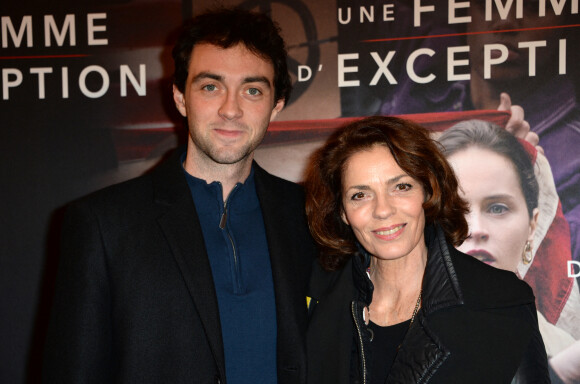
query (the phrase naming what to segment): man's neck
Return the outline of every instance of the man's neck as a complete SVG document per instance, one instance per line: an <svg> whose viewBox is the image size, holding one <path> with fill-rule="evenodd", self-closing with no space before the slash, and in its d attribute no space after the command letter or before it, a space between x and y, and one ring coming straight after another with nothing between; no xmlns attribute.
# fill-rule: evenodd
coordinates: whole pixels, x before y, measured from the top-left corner
<svg viewBox="0 0 580 384"><path fill-rule="evenodd" d="M185 170L191 175L199 179L205 180L208 184L215 181L222 183L223 199L225 201L236 184L245 182L251 171L253 157L253 153L235 164L220 164L213 161L205 156L197 156L188 149L184 165Z"/></svg>

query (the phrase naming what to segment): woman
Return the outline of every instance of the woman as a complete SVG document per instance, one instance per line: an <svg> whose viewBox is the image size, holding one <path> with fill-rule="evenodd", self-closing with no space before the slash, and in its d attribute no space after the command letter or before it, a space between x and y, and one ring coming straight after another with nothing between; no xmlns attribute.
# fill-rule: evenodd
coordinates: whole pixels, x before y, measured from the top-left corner
<svg viewBox="0 0 580 384"><path fill-rule="evenodd" d="M508 383L516 376L524 382L548 382L546 356L538 328L533 294L528 286L511 273L492 268L454 249L467 237L467 204L458 196L457 183L452 170L425 129L408 121L390 117L371 117L348 125L334 134L313 158L306 176L307 200L306 209L312 234L320 246L319 266L313 273L310 290L310 320L307 338L310 383Z"/></svg>
<svg viewBox="0 0 580 384"><path fill-rule="evenodd" d="M572 345L580 336L580 297L576 280L567 277L565 272L566 260L571 260L569 236L554 242L554 238L541 243L558 224L558 200L549 166L543 157L525 149L517 139L501 128L485 121L469 120L457 124L442 134L439 140L443 147L443 152L454 169L460 184L463 198L470 204L470 212L466 217L471 233L458 249L495 267L512 271L529 283L535 292L538 302L540 330L546 347L548 357L553 357ZM535 155L536 173L529 154ZM572 364L578 366L580 354ZM557 362L561 357L552 361Z"/></svg>

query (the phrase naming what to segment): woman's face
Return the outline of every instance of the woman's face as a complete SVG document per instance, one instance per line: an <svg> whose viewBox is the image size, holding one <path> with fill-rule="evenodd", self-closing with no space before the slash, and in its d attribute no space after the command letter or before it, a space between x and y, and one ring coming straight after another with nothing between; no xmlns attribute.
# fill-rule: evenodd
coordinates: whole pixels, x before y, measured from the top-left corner
<svg viewBox="0 0 580 384"><path fill-rule="evenodd" d="M521 260L526 241L532 241L536 223L537 213L534 219L530 219L521 187L513 163L506 158L490 150L473 147L453 154L448 159L455 172L460 184L462 196L470 204L470 212L466 218L468 222L470 235L458 249L463 252L469 254L482 261L499 268L516 272L518 264Z"/></svg>
<svg viewBox="0 0 580 384"><path fill-rule="evenodd" d="M342 216L345 223L351 227L357 239L368 252L380 259L387 260L397 259L425 249L424 236L425 217L422 205L424 201L424 191L422 185L403 171L395 161L388 148L378 145L367 150L356 153L347 160L343 178L342 192L343 196L342 204L344 210Z"/></svg>

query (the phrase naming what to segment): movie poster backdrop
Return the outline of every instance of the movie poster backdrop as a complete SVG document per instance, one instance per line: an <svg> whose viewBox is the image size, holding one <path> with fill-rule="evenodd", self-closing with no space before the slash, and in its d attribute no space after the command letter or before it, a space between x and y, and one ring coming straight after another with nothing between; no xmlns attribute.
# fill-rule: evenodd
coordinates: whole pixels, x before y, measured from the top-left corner
<svg viewBox="0 0 580 384"><path fill-rule="evenodd" d="M72 199L147 171L187 138L184 123L172 104L170 50L181 21L216 5L232 5L269 12L280 25L288 45L294 92L277 122L273 123L255 158L272 173L299 182L309 155L341 124L370 114L400 115L427 125L436 137L459 121L481 119L505 126L510 116L504 100L500 109L500 92L508 93L512 104L521 106L532 130L539 135L541 150L523 140L519 141L529 154L540 189L531 249L513 269L535 289L539 321L551 362L564 379L580 381L580 294L577 281L580 277L580 110L577 103L580 27L577 0L395 0L247 1L114 0L78 2L66 0L49 4L41 0L7 1L0 3L0 93L0 128L2 195L0 248L1 324L0 382L37 382L41 352L57 262L58 230L63 206ZM496 222L486 235L491 245L502 222L511 212L506 201L496 201L482 212ZM502 256L491 252L474 255L490 263ZM494 183L481 182L482 193L494 194ZM513 169L504 169L500 175L508 180L518 177Z"/></svg>

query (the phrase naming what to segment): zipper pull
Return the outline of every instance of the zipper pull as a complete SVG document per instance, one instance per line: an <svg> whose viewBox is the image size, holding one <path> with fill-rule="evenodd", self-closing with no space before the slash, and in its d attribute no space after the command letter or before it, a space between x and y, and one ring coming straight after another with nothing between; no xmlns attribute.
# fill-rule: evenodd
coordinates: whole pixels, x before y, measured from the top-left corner
<svg viewBox="0 0 580 384"><path fill-rule="evenodd" d="M224 205L224 211L222 214L219 225L220 229L222 229L223 230L225 228L227 219L227 209Z"/></svg>

